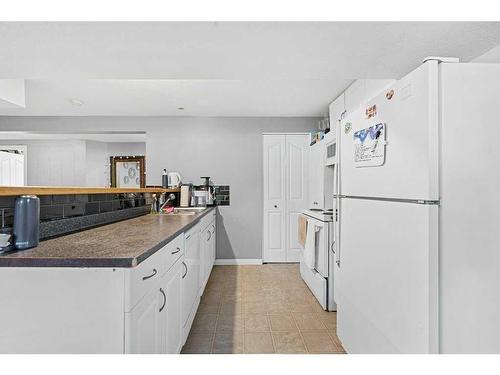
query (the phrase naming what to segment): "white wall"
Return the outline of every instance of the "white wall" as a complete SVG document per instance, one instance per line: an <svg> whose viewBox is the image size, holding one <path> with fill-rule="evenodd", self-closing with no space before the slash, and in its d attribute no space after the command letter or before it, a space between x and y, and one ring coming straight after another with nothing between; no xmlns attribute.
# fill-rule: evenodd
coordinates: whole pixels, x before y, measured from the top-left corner
<svg viewBox="0 0 500 375"><path fill-rule="evenodd" d="M146 142L114 142L112 143L108 143L108 150L109 156L141 156L145 155L146 151Z"/></svg>
<svg viewBox="0 0 500 375"><path fill-rule="evenodd" d="M109 173L110 175L109 166L108 144L104 142L92 141L86 141L86 153L85 157L86 161L86 182L85 186L94 187L108 187L110 182Z"/></svg>
<svg viewBox="0 0 500 375"><path fill-rule="evenodd" d="M0 108L10 108L25 107L25 81L22 79L0 79Z"/></svg>
<svg viewBox="0 0 500 375"><path fill-rule="evenodd" d="M28 173L26 184L34 186L58 186L63 185L80 186L84 186L86 182L85 173L85 142L77 140L56 141L44 140L0 140L0 144L27 145L27 156L26 160Z"/></svg>
<svg viewBox="0 0 500 375"><path fill-rule="evenodd" d="M480 63L500 63L500 45L479 56L472 60L471 62Z"/></svg>
<svg viewBox="0 0 500 375"><path fill-rule="evenodd" d="M110 182L110 166L109 157L116 155L145 155L145 142L105 142L82 140L0 140L0 144L7 145L27 145L27 178L26 185L33 186L74 186L107 187Z"/></svg>
<svg viewBox="0 0 500 375"><path fill-rule="evenodd" d="M122 130L146 131L147 184L160 184L162 168L180 171L186 179L198 183L200 176L208 175L212 177L215 183L230 185L231 206L219 208L217 258L255 259L262 256L262 210L263 188L262 132L309 131L317 128L317 118L240 118L152 117L0 117L0 130L51 131L103 131Z"/></svg>

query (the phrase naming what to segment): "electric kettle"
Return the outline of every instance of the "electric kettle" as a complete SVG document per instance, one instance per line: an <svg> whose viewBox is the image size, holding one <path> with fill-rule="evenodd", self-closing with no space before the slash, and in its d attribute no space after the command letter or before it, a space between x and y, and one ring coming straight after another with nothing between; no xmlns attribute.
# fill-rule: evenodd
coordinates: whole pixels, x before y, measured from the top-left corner
<svg viewBox="0 0 500 375"><path fill-rule="evenodd" d="M167 175L168 184L168 188L177 188L181 186L182 182L182 177L180 173L176 172L169 172Z"/></svg>

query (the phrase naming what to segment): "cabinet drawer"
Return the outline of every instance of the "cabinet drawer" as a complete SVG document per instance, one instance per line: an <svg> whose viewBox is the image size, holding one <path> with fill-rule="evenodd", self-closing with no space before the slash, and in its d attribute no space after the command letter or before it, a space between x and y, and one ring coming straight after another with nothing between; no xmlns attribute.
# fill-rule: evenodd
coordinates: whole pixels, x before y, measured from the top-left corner
<svg viewBox="0 0 500 375"><path fill-rule="evenodd" d="M212 211L208 213L202 218L200 220L199 224L200 228L204 229L208 225L215 219L216 213L216 209L213 209Z"/></svg>
<svg viewBox="0 0 500 375"><path fill-rule="evenodd" d="M156 284L160 279L175 263L179 259L184 255L184 234L181 234L136 267L127 270L125 274L125 311L130 311Z"/></svg>
<svg viewBox="0 0 500 375"><path fill-rule="evenodd" d="M165 251L165 271L168 271L175 263L179 258L184 255L184 234L181 234L164 247L161 251Z"/></svg>
<svg viewBox="0 0 500 375"><path fill-rule="evenodd" d="M161 276L165 273L167 262L166 258L167 254L166 249L162 248L137 266L126 270L125 275L125 312L129 311L161 280Z"/></svg>

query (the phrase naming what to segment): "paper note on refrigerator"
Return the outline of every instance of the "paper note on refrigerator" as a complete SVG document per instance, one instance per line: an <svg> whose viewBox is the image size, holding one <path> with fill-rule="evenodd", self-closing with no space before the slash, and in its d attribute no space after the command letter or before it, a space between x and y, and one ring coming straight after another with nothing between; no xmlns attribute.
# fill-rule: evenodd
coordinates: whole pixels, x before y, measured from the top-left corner
<svg viewBox="0 0 500 375"><path fill-rule="evenodd" d="M359 130L354 133L355 151L354 157L355 167L374 167L383 165L385 161L386 143L386 123L378 123L378 124Z"/></svg>

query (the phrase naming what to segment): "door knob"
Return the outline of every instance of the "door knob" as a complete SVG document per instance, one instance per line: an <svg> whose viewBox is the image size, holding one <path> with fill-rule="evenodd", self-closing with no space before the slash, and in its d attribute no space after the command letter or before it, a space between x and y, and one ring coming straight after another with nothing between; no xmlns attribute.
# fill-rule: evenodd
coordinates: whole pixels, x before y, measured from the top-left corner
<svg viewBox="0 0 500 375"><path fill-rule="evenodd" d="M274 205L274 208L278 208L278 206L276 205Z"/></svg>

